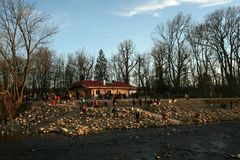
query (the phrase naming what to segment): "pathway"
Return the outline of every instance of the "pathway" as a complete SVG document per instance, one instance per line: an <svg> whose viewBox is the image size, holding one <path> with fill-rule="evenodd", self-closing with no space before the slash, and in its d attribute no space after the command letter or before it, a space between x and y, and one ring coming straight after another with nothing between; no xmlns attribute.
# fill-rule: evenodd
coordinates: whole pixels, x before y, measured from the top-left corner
<svg viewBox="0 0 240 160"><path fill-rule="evenodd" d="M163 116L159 114L154 113L138 108L136 108L140 111L138 112L145 113L147 115L152 116L158 119L163 119ZM182 123L183 122L175 119L169 118L167 118L167 120L173 123L178 125Z"/></svg>

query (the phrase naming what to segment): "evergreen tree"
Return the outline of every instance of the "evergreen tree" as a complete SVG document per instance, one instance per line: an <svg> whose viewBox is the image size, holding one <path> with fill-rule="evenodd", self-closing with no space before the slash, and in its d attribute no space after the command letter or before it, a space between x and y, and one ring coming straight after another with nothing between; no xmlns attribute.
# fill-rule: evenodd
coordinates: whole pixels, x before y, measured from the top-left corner
<svg viewBox="0 0 240 160"><path fill-rule="evenodd" d="M109 77L107 71L107 59L106 59L103 51L102 48L99 52L99 53L95 67L95 77L94 75L95 80L101 80L99 81L108 80Z"/></svg>

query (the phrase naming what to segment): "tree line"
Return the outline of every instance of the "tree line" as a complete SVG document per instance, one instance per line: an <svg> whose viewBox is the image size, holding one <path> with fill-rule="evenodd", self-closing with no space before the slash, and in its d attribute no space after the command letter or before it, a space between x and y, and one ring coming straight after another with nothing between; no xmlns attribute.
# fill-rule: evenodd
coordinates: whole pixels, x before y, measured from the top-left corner
<svg viewBox="0 0 240 160"><path fill-rule="evenodd" d="M123 40L117 46L117 52L107 59L104 52L101 48L97 57L92 56L83 49L68 55L67 61L60 57L47 46L51 37L57 33L57 27L53 26L48 23L49 17L45 14L36 12L34 4L29 3L22 0L0 0L0 86L1 94L10 93L13 102L20 103L23 97L24 93L36 93L41 95L50 90L57 92L65 92L75 82L81 80L96 80L119 81L132 84L136 86L139 94L144 95L166 96L167 95L182 96L186 93L193 97L239 97L240 91L240 55L239 51L240 45L240 7L229 7L216 10L209 14L200 22L195 22L191 15L186 15L179 13L173 18L156 26L152 33L153 47L149 53L141 53L136 51L136 46L132 40Z"/></svg>
<svg viewBox="0 0 240 160"><path fill-rule="evenodd" d="M49 81L36 86L40 86L48 84L47 88L40 88L41 92L53 87L55 89L64 88L66 89L75 82L81 80L97 80L118 81L132 84L137 87L139 94L165 97L170 95L180 97L188 94L192 97L239 97L240 93L240 55L239 51L240 43L240 7L229 7L216 10L206 16L202 22L195 22L191 16L180 13L168 21L157 25L152 34L153 46L149 53L140 53L136 51L136 46L132 40L123 40L117 46L117 52L112 54L110 58L106 58L104 52L101 48L97 57L92 56L84 50L80 50L68 55L67 62L60 58L49 55L52 59L45 62L49 62L48 69L44 79ZM36 69L35 74L40 73ZM41 66L45 63L39 63Z"/></svg>

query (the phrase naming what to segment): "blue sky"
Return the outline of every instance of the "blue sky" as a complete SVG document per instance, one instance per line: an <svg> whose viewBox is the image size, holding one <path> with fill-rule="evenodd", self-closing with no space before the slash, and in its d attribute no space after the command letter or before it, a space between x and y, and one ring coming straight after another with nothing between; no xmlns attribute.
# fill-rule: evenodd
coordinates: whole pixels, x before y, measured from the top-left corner
<svg viewBox="0 0 240 160"><path fill-rule="evenodd" d="M228 6L240 6L240 0L28 0L36 3L36 9L40 12L48 13L50 16L50 22L58 26L59 26L59 32L52 38L52 42L49 47L56 52L59 56L67 55L83 48L88 53L96 56L101 48L109 59L112 54L116 54L118 45L122 41L128 39L132 40L136 46L136 51L142 53L150 51L153 44L151 37L153 31L157 24L165 23L168 20L174 17L178 12L182 12L185 14L191 14L194 20L200 20L207 14L215 10L216 9Z"/></svg>

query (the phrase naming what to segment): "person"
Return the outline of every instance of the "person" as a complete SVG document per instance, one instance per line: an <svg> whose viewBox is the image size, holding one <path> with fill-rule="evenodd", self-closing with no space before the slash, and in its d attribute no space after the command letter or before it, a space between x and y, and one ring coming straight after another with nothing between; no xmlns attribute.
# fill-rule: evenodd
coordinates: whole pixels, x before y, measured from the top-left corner
<svg viewBox="0 0 240 160"><path fill-rule="evenodd" d="M112 110L113 116L116 117L117 116L118 118L117 110L115 106Z"/></svg>
<svg viewBox="0 0 240 160"><path fill-rule="evenodd" d="M36 101L37 101L37 95L34 91L33 100Z"/></svg>
<svg viewBox="0 0 240 160"><path fill-rule="evenodd" d="M135 107L136 103L135 99L132 100L133 107Z"/></svg>
<svg viewBox="0 0 240 160"><path fill-rule="evenodd" d="M138 101L139 102L139 106L142 107L142 99L140 97Z"/></svg>
<svg viewBox="0 0 240 160"><path fill-rule="evenodd" d="M106 107L108 107L108 104L105 100L104 105Z"/></svg>
<svg viewBox="0 0 240 160"><path fill-rule="evenodd" d="M114 96L113 101L113 106L117 105L116 104L116 98Z"/></svg>
<svg viewBox="0 0 240 160"><path fill-rule="evenodd" d="M57 99L57 103L60 103L60 96L58 94Z"/></svg>
<svg viewBox="0 0 240 160"><path fill-rule="evenodd" d="M85 113L86 112L88 111L87 105L86 107L86 104L83 104L82 109Z"/></svg>
<svg viewBox="0 0 240 160"><path fill-rule="evenodd" d="M79 103L79 108L81 111L83 107L82 103Z"/></svg>
<svg viewBox="0 0 240 160"><path fill-rule="evenodd" d="M138 110L137 111L135 115L136 117L136 122L139 123L140 121L140 114Z"/></svg>
<svg viewBox="0 0 240 160"><path fill-rule="evenodd" d="M52 103L53 106L54 104L55 106L56 102L53 98Z"/></svg>
<svg viewBox="0 0 240 160"><path fill-rule="evenodd" d="M226 109L227 108L225 103L221 103L220 106L220 108Z"/></svg>
<svg viewBox="0 0 240 160"><path fill-rule="evenodd" d="M83 98L80 104L80 110L81 110L85 111L87 107L85 101L85 99Z"/></svg>
<svg viewBox="0 0 240 160"><path fill-rule="evenodd" d="M144 101L145 105L147 105L147 98L146 96Z"/></svg>
<svg viewBox="0 0 240 160"><path fill-rule="evenodd" d="M7 115L5 115L4 118L3 117L5 128L7 125Z"/></svg>
<svg viewBox="0 0 240 160"><path fill-rule="evenodd" d="M85 99L83 97L82 101L82 105L86 104L85 103Z"/></svg>
<svg viewBox="0 0 240 160"><path fill-rule="evenodd" d="M50 96L48 92L47 91L46 97L46 101L50 101Z"/></svg>
<svg viewBox="0 0 240 160"><path fill-rule="evenodd" d="M160 104L160 99L161 98L157 97L157 106L161 105Z"/></svg>
<svg viewBox="0 0 240 160"><path fill-rule="evenodd" d="M195 118L199 118L200 117L200 113L198 111L194 116Z"/></svg>
<svg viewBox="0 0 240 160"><path fill-rule="evenodd" d="M164 113L162 113L162 119L164 120L168 119L166 117L166 114Z"/></svg>
<svg viewBox="0 0 240 160"><path fill-rule="evenodd" d="M166 94L166 95L168 99L170 98L170 94L168 90Z"/></svg>

